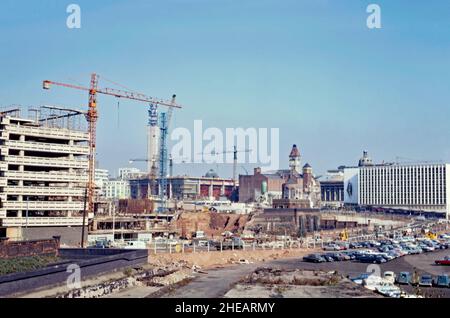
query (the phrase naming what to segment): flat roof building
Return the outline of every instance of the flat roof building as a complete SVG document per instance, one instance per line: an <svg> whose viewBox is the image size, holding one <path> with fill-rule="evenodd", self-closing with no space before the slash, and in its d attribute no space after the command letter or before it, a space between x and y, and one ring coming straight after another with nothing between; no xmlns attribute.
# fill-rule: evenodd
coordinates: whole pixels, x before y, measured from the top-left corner
<svg viewBox="0 0 450 318"><path fill-rule="evenodd" d="M415 211L434 212L441 214L448 213L450 206L450 164L399 164L391 163L393 164L369 165L354 167L349 167L344 169L344 204L351 205L378 207Z"/></svg>

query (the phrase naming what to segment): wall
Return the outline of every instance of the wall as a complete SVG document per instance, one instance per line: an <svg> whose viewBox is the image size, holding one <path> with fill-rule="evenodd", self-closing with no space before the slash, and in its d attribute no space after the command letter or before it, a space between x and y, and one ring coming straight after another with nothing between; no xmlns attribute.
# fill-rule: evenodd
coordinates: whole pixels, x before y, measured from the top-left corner
<svg viewBox="0 0 450 318"><path fill-rule="evenodd" d="M34 227L32 228L22 228L22 237L27 240L37 240L50 237L57 236L61 236L61 245L71 247L79 247L81 241L82 227ZM85 240L87 240L87 228L86 226L85 235Z"/></svg>
<svg viewBox="0 0 450 318"><path fill-rule="evenodd" d="M7 258L25 257L43 255L51 255L55 256L58 255L58 250L60 246L60 237L55 237L52 239L36 240L30 241L12 242L8 240L0 240L0 258Z"/></svg>
<svg viewBox="0 0 450 318"><path fill-rule="evenodd" d="M347 204L359 204L359 193L358 195L359 187L359 168L345 168L344 173L344 203ZM352 191L353 192L349 193L349 186L351 184Z"/></svg>
<svg viewBox="0 0 450 318"><path fill-rule="evenodd" d="M67 266L73 264L80 266L81 280L114 271L141 266L148 262L148 250L130 250L108 249L60 249L58 254L67 261L57 265L26 273L18 273L6 275L0 277L0 297L13 296L19 293L23 293L64 285L73 271L67 272Z"/></svg>

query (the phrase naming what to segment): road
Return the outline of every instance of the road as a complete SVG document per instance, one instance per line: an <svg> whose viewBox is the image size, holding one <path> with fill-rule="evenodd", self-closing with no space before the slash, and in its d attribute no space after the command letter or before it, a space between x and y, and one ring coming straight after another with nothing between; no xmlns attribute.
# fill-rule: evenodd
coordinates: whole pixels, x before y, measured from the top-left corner
<svg viewBox="0 0 450 318"><path fill-rule="evenodd" d="M210 271L206 274L197 274L196 278L190 283L175 290L163 296L169 298L218 298L223 297L228 290L236 283L245 276L251 273L258 267L276 267L287 270L292 269L311 269L328 271L332 271L336 270L345 276L356 276L367 271L368 264L359 263L350 261L317 264L307 263L298 258L292 258L290 259L281 259L269 261L262 263L241 265L219 268ZM381 274L387 271L393 271L396 273L403 271L413 272L415 269L420 274L428 273L434 275L444 274L445 273L450 275L450 266L440 266L434 265L434 260L450 254L449 250L443 250L431 253L416 255L409 255L384 264L380 265L380 270ZM420 288L420 292L426 296L441 297L450 298L450 288ZM409 286L404 288L409 292L417 292L414 288Z"/></svg>

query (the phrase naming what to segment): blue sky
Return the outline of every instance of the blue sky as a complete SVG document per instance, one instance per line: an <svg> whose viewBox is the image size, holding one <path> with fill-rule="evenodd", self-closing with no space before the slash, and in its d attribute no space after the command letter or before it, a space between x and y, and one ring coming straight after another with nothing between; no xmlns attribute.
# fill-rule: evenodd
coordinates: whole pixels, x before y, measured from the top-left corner
<svg viewBox="0 0 450 318"><path fill-rule="evenodd" d="M202 119L204 127L231 127L280 128L280 158L283 163L293 143L299 145L304 161L310 162L318 174L343 164L355 164L363 150L368 150L376 162L392 161L398 156L419 160L439 160L450 162L449 128L450 124L450 93L448 81L450 73L450 1L422 1L292 0L168 0L164 1L132 0L63 1L59 0L23 1L2 0L0 7L0 107L12 104L33 105L51 103L83 108L87 105L86 93L57 88L48 92L41 89L41 80L46 79L89 85L89 73L94 72L151 96L169 97L175 92L185 108L174 115L173 127L193 128L194 119ZM123 100L118 114L115 98L99 96L98 154L101 166L113 170L128 165L128 159L146 155L146 105ZM382 30L369 30L366 26L366 7L375 1L382 8ZM66 7L71 3L80 4L82 11L82 29L72 31L66 27ZM199 175L216 165L176 166L176 173L191 173ZM219 166L219 175L231 175L231 166ZM111 87L109 82L100 82L100 86Z"/></svg>

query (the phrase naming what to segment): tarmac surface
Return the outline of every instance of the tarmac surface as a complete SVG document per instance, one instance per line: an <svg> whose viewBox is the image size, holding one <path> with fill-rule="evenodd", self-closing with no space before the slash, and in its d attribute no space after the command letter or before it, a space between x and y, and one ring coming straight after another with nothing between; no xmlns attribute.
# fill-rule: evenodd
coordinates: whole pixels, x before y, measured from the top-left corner
<svg viewBox="0 0 450 318"><path fill-rule="evenodd" d="M352 261L346 261L316 264L303 262L301 258L291 258L267 261L262 263L238 265L209 270L207 274L197 274L197 277L191 282L174 290L169 293L162 296L164 298L219 298L224 296L228 290L241 279L252 272L259 267L276 267L282 269L311 269L327 271L337 271L345 276L354 277L371 270L373 264L360 263ZM410 255L396 259L387 263L379 265L380 274L382 275L385 271L392 271L397 274L403 271L408 271L412 273L416 270L420 275L426 273L434 275L445 274L450 274L450 266L439 266L434 264L435 260L450 254L450 250L441 250L439 251L416 255ZM450 298L450 288L421 287L403 286L404 290L410 293L419 294L429 297L441 297Z"/></svg>

